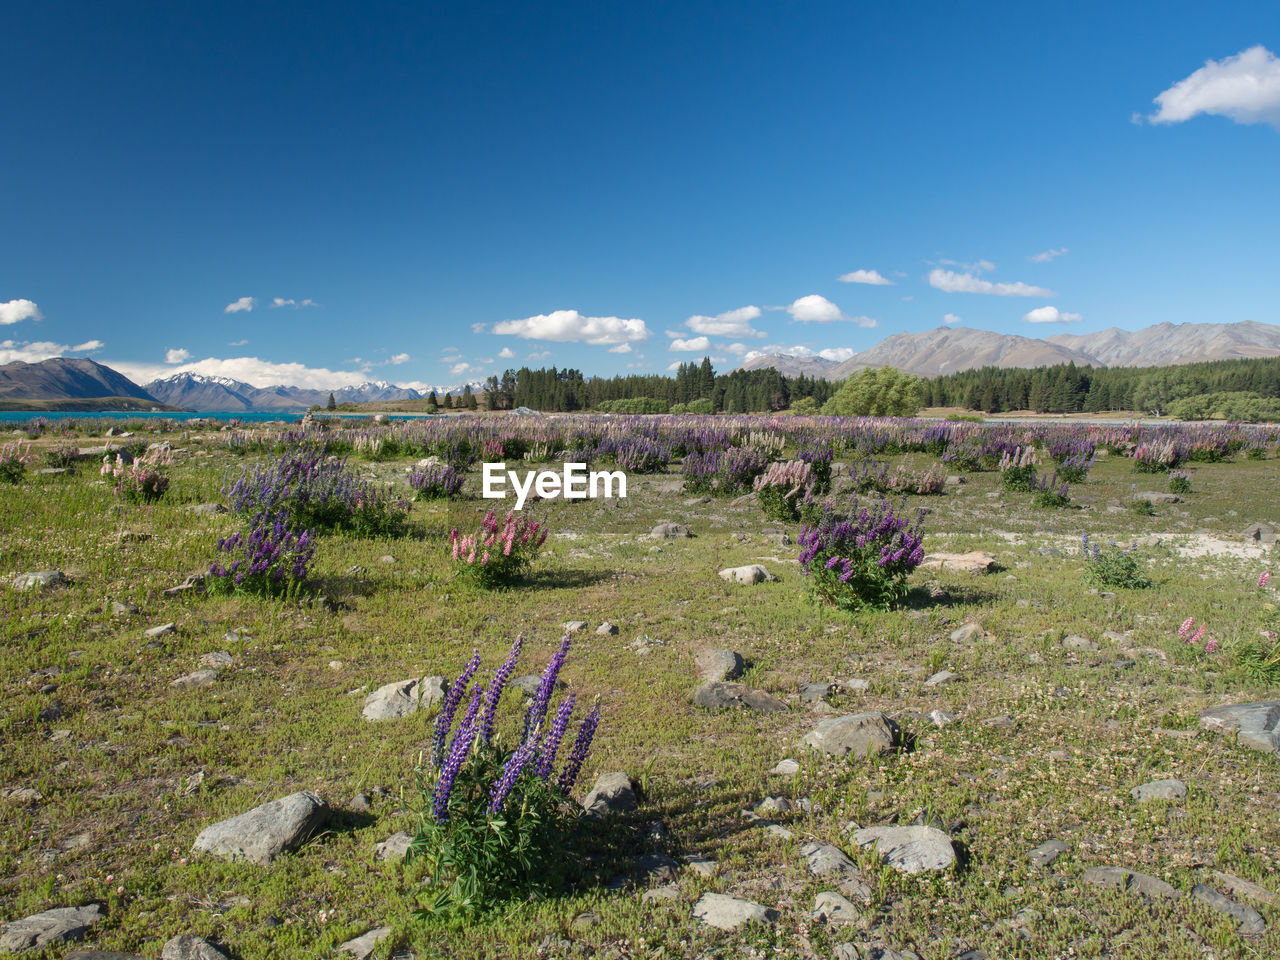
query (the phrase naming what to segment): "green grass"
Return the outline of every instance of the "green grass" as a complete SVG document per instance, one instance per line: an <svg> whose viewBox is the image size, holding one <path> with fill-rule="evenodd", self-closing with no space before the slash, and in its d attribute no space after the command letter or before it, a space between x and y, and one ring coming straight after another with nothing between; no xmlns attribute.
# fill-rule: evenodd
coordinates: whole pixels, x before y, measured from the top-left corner
<svg viewBox="0 0 1280 960"><path fill-rule="evenodd" d="M973 946L993 957L1260 957L1280 954L1278 929L1246 942L1229 920L1187 899L1160 905L1078 884L1083 868L1122 864L1188 889L1217 868L1275 889L1280 847L1280 762L1197 729L1197 711L1218 702L1277 698L1232 667L1229 645L1255 628L1257 559L1179 557L1180 538L1209 536L1239 544L1239 531L1264 515L1258 491L1277 488L1277 461L1192 465L1193 494L1147 518L1126 510L1133 465L1111 456L1072 490L1073 508L1045 512L986 472L910 506L927 506L926 548L995 552L1002 569L983 578L917 571L907 609L850 616L810 605L783 525L725 500L684 507L678 475L629 478L629 500L538 503L553 532L528 581L512 590L485 593L455 579L446 553L449 527L469 528L492 501L414 503L412 536L393 540L322 537L314 568L331 606L162 593L208 563L234 517L187 514L184 505L215 500L229 458L215 440L180 439L170 494L155 506L119 506L90 464L69 476L33 476L0 491L0 575L58 567L73 584L39 595L0 589L1 787L35 787L41 802L0 801L0 918L101 899L110 915L90 936L92 946L156 956L164 939L189 931L226 943L240 959L316 956L384 922L395 932L375 957L403 947L429 957L606 956L651 957L828 956L838 942L880 943L939 959ZM431 734L428 715L371 725L359 717L366 690L413 675L456 674L476 646L492 669L519 631L528 633L522 673L545 665L569 619L618 622L618 636L578 635L563 676L582 701L599 695L605 713L578 794L601 772L622 768L646 785L642 809L597 836L595 874L606 881L644 850L643 825L662 818L671 855L704 854L722 865L713 879L682 870L678 902L642 904L639 888L610 893L600 882L467 928L439 929L415 923L417 869L373 860L373 844L414 823L413 766ZM339 810L357 791L386 788L369 818L338 817L325 833L264 869L191 854L201 827L299 789L314 789ZM867 693L836 693L833 711L889 711L916 740L913 751L869 762L841 763L802 752L795 743L820 718L795 695L804 681L868 679ZM908 823L922 811L952 823L966 862L945 878L900 877L850 847L845 824ZM863 865L876 896L858 924L828 928L808 920L815 893L830 887L808 877L797 847L809 837L839 843ZM708 714L691 707L695 652L706 646L735 648L749 661L748 681L792 702L788 714ZM1098 589L1085 584L1077 547L1082 532L1102 542L1160 538L1139 549L1150 590ZM690 919L690 905L707 889L779 907L779 924L725 935ZM742 811L777 793L812 799L818 810L780 819L797 837L781 843L744 819ZM236 658L213 687L184 692L168 686L214 649ZM1189 783L1186 802L1136 805L1131 787L1168 775ZM1174 634L1186 615L1208 623L1225 645L1213 658L1187 649ZM718 568L761 562L781 579L752 587L721 582ZM1073 848L1047 872L1030 866L1025 853L1051 837ZM638 538L662 520L689 523L696 538L653 543ZM408 457L359 466L404 485ZM967 620L981 623L991 638L955 643L948 635ZM172 620L179 630L157 647L142 639L145 628ZM766 775L786 755L802 762L794 782ZM921 681L940 668L959 672L960 681L927 691ZM1098 651L1063 650L1068 633L1095 640ZM666 642L640 657L630 647L640 634ZM138 616L111 617L111 600L137 604ZM936 708L958 717L942 730L925 719ZM1102 634L1129 631L1136 657ZM47 723L36 718L56 699L67 715ZM1009 922L1025 907L1040 917L1016 929ZM182 788L199 771L205 782L189 794Z"/></svg>

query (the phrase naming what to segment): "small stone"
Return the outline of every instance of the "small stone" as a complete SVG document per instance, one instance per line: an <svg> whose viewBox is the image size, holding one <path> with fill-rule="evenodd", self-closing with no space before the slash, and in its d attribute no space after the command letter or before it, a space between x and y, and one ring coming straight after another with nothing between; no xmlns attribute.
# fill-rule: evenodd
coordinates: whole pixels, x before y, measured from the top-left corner
<svg viewBox="0 0 1280 960"><path fill-rule="evenodd" d="M595 635L604 636L617 635L619 631L618 625L607 621L600 624L595 631Z"/></svg>
<svg viewBox="0 0 1280 960"><path fill-rule="evenodd" d="M1153 877L1118 867L1103 866L1087 868L1081 875L1081 881L1085 883L1137 893L1150 898L1177 898L1179 894L1177 890L1165 882Z"/></svg>
<svg viewBox="0 0 1280 960"><path fill-rule="evenodd" d="M201 937L193 934L184 934L173 938L166 942L161 953L160 960L227 960L226 955Z"/></svg>
<svg viewBox="0 0 1280 960"><path fill-rule="evenodd" d="M769 772L770 775L791 777L796 775L799 771L800 767L799 763L793 759L788 759L780 760Z"/></svg>
<svg viewBox="0 0 1280 960"><path fill-rule="evenodd" d="M385 926L372 929L360 936L347 941L339 945L337 949L354 957L358 960L365 960L372 955L378 943L391 934L391 928Z"/></svg>
<svg viewBox="0 0 1280 960"><path fill-rule="evenodd" d="M22 592L50 589L66 585L68 580L64 573L58 570L45 570L21 573L13 581L15 589Z"/></svg>
<svg viewBox="0 0 1280 960"><path fill-rule="evenodd" d="M719 871L719 864L713 860L701 857L693 857L686 859L686 866L692 871L702 877L714 877Z"/></svg>
<svg viewBox="0 0 1280 960"><path fill-rule="evenodd" d="M935 709L928 714L928 719L936 726L940 728L945 727L956 721L954 715L938 709Z"/></svg>
<svg viewBox="0 0 1280 960"><path fill-rule="evenodd" d="M589 625L587 621L575 620L565 622L563 625L564 632L568 634L573 634L587 629Z"/></svg>
<svg viewBox="0 0 1280 960"><path fill-rule="evenodd" d="M649 536L654 539L676 539L691 538L693 534L687 526L677 523L662 523L653 528Z"/></svg>
<svg viewBox="0 0 1280 960"><path fill-rule="evenodd" d="M929 677L924 683L924 687L932 689L944 684L955 682L960 678L957 673L947 670L943 670L936 673Z"/></svg>
<svg viewBox="0 0 1280 960"><path fill-rule="evenodd" d="M768 581L773 581L777 580L763 565L755 564L740 567L723 569L719 571L720 578L731 582L747 584L755 584Z"/></svg>
<svg viewBox="0 0 1280 960"><path fill-rule="evenodd" d="M858 868L845 852L833 844L827 843L807 843L800 848L800 853L804 856L809 873L816 877L853 877L859 875Z"/></svg>
<svg viewBox="0 0 1280 960"><path fill-rule="evenodd" d="M284 850L293 849L309 838L328 817L329 808L321 798L311 791L301 791L257 807L241 815L214 824L199 832L193 847L194 851L206 852L232 860L244 860L264 867Z"/></svg>
<svg viewBox="0 0 1280 960"><path fill-rule="evenodd" d="M362 717L371 722L408 716L420 709L427 709L443 699L447 688L445 677L431 676L418 679L408 679L384 685L367 696L362 709Z"/></svg>
<svg viewBox="0 0 1280 960"><path fill-rule="evenodd" d="M973 574L982 574L990 572L996 565L996 556L980 550L962 554L939 552L926 555L920 565L921 569L935 568L953 572Z"/></svg>
<svg viewBox="0 0 1280 960"><path fill-rule="evenodd" d="M144 638L153 639L173 634L177 632L176 623L170 622L147 629L144 633Z"/></svg>
<svg viewBox="0 0 1280 960"><path fill-rule="evenodd" d="M542 681L542 676L531 674L518 677L510 681L509 686L520 691L530 698L536 695ZM568 685L558 677L553 688L557 690L563 689Z"/></svg>
<svg viewBox="0 0 1280 960"><path fill-rule="evenodd" d="M111 605L111 611L113 616L119 617L136 615L140 609L135 605L119 601L113 601Z"/></svg>
<svg viewBox="0 0 1280 960"><path fill-rule="evenodd" d="M812 918L817 921L825 921L831 923L845 923L855 921L858 917L857 910L853 903L839 893L829 891L825 891L818 894L815 899L812 914Z"/></svg>
<svg viewBox="0 0 1280 960"><path fill-rule="evenodd" d="M406 856L413 839L408 833L401 831L392 835L386 840L379 843L375 846L374 861L396 861L401 860Z"/></svg>
<svg viewBox="0 0 1280 960"><path fill-rule="evenodd" d="M80 941L91 927L105 917L99 904L90 904L86 906L56 908L6 923L0 938L0 949L17 952L59 943Z"/></svg>
<svg viewBox="0 0 1280 960"><path fill-rule="evenodd" d="M804 743L829 755L859 759L874 755L883 755L892 751L899 743L899 729L897 723L882 712L868 712L841 716L823 720L803 738Z"/></svg>
<svg viewBox="0 0 1280 960"><path fill-rule="evenodd" d="M787 828L775 823L765 821L765 830L769 835L778 840L785 842L789 842L795 838L795 834Z"/></svg>
<svg viewBox="0 0 1280 960"><path fill-rule="evenodd" d="M709 682L701 685L693 692L692 699L694 705L708 709L717 710L741 707L760 712L781 712L789 709L785 703L764 692L739 683L723 682Z"/></svg>
<svg viewBox="0 0 1280 960"><path fill-rule="evenodd" d="M233 665L233 659L231 655L224 651L215 651L201 656L198 661L200 666L215 670L229 668Z"/></svg>
<svg viewBox="0 0 1280 960"><path fill-rule="evenodd" d="M734 651L719 649L704 649L696 655L695 662L700 678L706 682L732 681L741 676L745 666L744 658Z"/></svg>
<svg viewBox="0 0 1280 960"><path fill-rule="evenodd" d="M650 853L635 857L635 863L636 871L647 880L656 880L666 883L678 880L679 864L669 856L663 853Z"/></svg>
<svg viewBox="0 0 1280 960"><path fill-rule="evenodd" d="M834 684L826 682L817 682L815 683L807 683L801 688L800 693L802 703L812 703L825 701L830 694Z"/></svg>
<svg viewBox="0 0 1280 960"><path fill-rule="evenodd" d="M379 562L385 565L395 565L398 561L396 557L388 554L389 555L383 555L379 557Z"/></svg>
<svg viewBox="0 0 1280 960"><path fill-rule="evenodd" d="M949 636L951 641L959 643L963 643L982 638L985 632L979 624L973 623L967 623L953 631Z"/></svg>
<svg viewBox="0 0 1280 960"><path fill-rule="evenodd" d="M201 669L178 678L170 682L170 686L180 689L194 689L211 685L217 681L219 674L217 670L209 669Z"/></svg>
<svg viewBox="0 0 1280 960"><path fill-rule="evenodd" d="M636 809L637 799L633 783L625 772L612 772L599 775L592 789L584 799L582 805L588 816L597 817L612 812L618 812Z"/></svg>
<svg viewBox="0 0 1280 960"><path fill-rule="evenodd" d="M223 504L217 503L207 503L203 504L190 505L183 508L186 513L201 515L213 515L226 513L227 509Z"/></svg>
<svg viewBox="0 0 1280 960"><path fill-rule="evenodd" d="M0 797L6 800L17 803L34 803L43 800L43 794L34 788L26 787L10 787L0 791Z"/></svg>
<svg viewBox="0 0 1280 960"><path fill-rule="evenodd" d="M1175 779L1164 779L1143 784L1131 790L1131 795L1140 802L1152 800L1175 800L1185 798L1187 794L1187 786L1182 781Z"/></svg>
<svg viewBox="0 0 1280 960"><path fill-rule="evenodd" d="M1238 923L1238 933L1245 935L1261 935L1266 929L1266 922L1259 913L1250 906L1233 901L1214 888L1203 884L1196 884L1191 891L1191 896L1219 912L1228 915Z"/></svg>
<svg viewBox="0 0 1280 960"><path fill-rule="evenodd" d="M715 893L704 893L693 907L692 916L711 926L727 931L731 931L746 923L753 922L768 923L778 918L778 911L750 901Z"/></svg>
<svg viewBox="0 0 1280 960"><path fill-rule="evenodd" d="M352 812L363 814L369 813L372 808L372 801L368 794L361 792L357 792L347 804L347 809Z"/></svg>
<svg viewBox="0 0 1280 960"><path fill-rule="evenodd" d="M791 812L792 806L790 800L782 796L766 797L755 806L754 811L757 815L765 817L772 816L785 815Z"/></svg>
<svg viewBox="0 0 1280 960"><path fill-rule="evenodd" d="M855 831L854 840L861 847L875 846L883 862L901 872L909 874L947 870L955 861L955 850L946 834L932 826L885 826L864 828Z"/></svg>
<svg viewBox="0 0 1280 960"><path fill-rule="evenodd" d="M1098 649L1098 645L1094 642L1084 637L1074 635L1066 637L1062 642L1063 649L1083 651L1094 651Z"/></svg>
<svg viewBox="0 0 1280 960"><path fill-rule="evenodd" d="M641 901L646 903L659 902L672 902L680 899L680 891L678 886L674 884L665 884L645 891L641 897Z"/></svg>
<svg viewBox="0 0 1280 960"><path fill-rule="evenodd" d="M1028 858L1034 865L1045 868L1053 864L1058 858L1070 851L1069 845L1063 841L1054 839L1041 844L1028 853Z"/></svg>

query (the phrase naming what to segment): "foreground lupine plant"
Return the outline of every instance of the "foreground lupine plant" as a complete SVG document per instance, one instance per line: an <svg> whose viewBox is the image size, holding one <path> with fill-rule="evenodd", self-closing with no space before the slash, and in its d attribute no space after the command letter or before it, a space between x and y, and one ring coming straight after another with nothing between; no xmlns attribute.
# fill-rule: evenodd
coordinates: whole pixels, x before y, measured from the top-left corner
<svg viewBox="0 0 1280 960"><path fill-rule="evenodd" d="M308 566L313 558L316 547L313 531L291 529L287 511L281 511L273 517L261 512L253 517L247 535L239 531L218 540L217 549L222 558L211 563L208 575L208 588L211 593L241 592L266 597L282 596L289 597L297 596L308 580Z"/></svg>
<svg viewBox="0 0 1280 960"><path fill-rule="evenodd" d="M480 586L487 588L508 585L521 577L536 558L546 539L548 531L545 525L522 513L510 511L501 522L494 511L490 509L481 521L479 529L474 533L463 535L454 527L450 532L450 555L461 573Z"/></svg>
<svg viewBox="0 0 1280 960"><path fill-rule="evenodd" d="M0 482L12 484L17 484L22 480L27 464L31 459L30 444L24 448L20 442L14 441L0 447Z"/></svg>
<svg viewBox="0 0 1280 960"><path fill-rule="evenodd" d="M814 527L804 526L798 538L802 571L809 579L810 594L816 600L851 612L866 608L886 609L901 602L907 595L907 577L924 559L922 530L925 511L921 511L914 522L896 514L889 502L883 501L871 510L864 508L846 519L828 512Z"/></svg>
<svg viewBox="0 0 1280 960"><path fill-rule="evenodd" d="M113 477L116 481L113 489L116 496L131 503L151 503L160 499L169 488L170 479L158 467L169 464L171 458L167 450L159 448L153 453L136 459L128 465L118 452L113 463L109 455L104 455L100 475Z"/></svg>
<svg viewBox="0 0 1280 960"><path fill-rule="evenodd" d="M572 863L572 842L578 830L578 813L568 800L592 743L600 715L598 704L580 721L574 742L557 775L556 765L577 701L569 694L552 710L553 695L571 644L567 634L545 669L523 712L519 738L506 742L498 731L498 708L522 650L523 636L514 641L508 656L486 686L472 682L481 660L477 651L447 692L435 724L430 762L418 772L423 811L409 857L424 859L428 867L427 898L419 917L437 919L467 919L507 901L546 897L560 891ZM453 723L463 702L469 704L455 727Z"/></svg>
<svg viewBox="0 0 1280 960"><path fill-rule="evenodd" d="M1089 534L1083 533L1081 539L1081 554L1085 561L1084 581L1096 586L1141 589L1151 587L1151 580L1141 572L1138 561L1130 551L1121 550L1113 541L1104 549L1099 543L1090 541Z"/></svg>
<svg viewBox="0 0 1280 960"><path fill-rule="evenodd" d="M410 473L409 480L410 485L414 490L419 501L451 498L457 496L463 484L463 474L448 463L416 470Z"/></svg>
<svg viewBox="0 0 1280 960"><path fill-rule="evenodd" d="M753 485L764 513L770 518L785 521L798 520L798 504L805 494L813 491L812 464L804 459L772 463L763 474L755 478Z"/></svg>

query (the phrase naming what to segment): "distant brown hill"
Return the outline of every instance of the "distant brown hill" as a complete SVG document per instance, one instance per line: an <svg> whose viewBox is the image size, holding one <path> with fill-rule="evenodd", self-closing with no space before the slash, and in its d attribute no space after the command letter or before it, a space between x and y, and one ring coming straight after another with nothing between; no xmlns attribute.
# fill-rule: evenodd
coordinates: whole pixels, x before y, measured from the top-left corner
<svg viewBox="0 0 1280 960"><path fill-rule="evenodd" d="M32 401L128 397L151 404L158 404L157 399L125 376L110 368L85 358L53 358L36 363L17 362L0 366L0 398L18 401Z"/></svg>

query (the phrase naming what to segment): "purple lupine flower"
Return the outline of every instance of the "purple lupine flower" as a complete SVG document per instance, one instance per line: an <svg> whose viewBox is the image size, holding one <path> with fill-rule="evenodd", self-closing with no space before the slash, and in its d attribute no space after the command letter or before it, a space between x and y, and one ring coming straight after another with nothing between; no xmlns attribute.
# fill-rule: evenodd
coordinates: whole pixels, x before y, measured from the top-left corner
<svg viewBox="0 0 1280 960"><path fill-rule="evenodd" d="M476 684L473 689L471 699L467 710L459 726L459 729L466 727L474 727L476 717L482 700L483 692L481 685Z"/></svg>
<svg viewBox="0 0 1280 960"><path fill-rule="evenodd" d="M559 788L567 795L571 790L576 781L591 744L600 716L598 704L581 724L572 750L558 781Z"/></svg>
<svg viewBox="0 0 1280 960"><path fill-rule="evenodd" d="M522 743L507 761L499 778L490 791L489 814L499 813L508 795L533 755L536 747L535 737L531 737Z"/></svg>
<svg viewBox="0 0 1280 960"><path fill-rule="evenodd" d="M443 766L433 795L432 808L434 818L439 824L447 819L448 804L456 777L467 757L474 741L475 730L469 726L465 725L459 728L451 745L448 757Z"/></svg>
<svg viewBox="0 0 1280 960"><path fill-rule="evenodd" d="M570 694L560 705L553 720L550 731L543 743L537 766L537 773L540 778L545 781L550 777L559 746L568 727L570 716L575 704L575 696Z"/></svg>
<svg viewBox="0 0 1280 960"><path fill-rule="evenodd" d="M442 763L446 740L454 719L455 714L471 678L480 665L480 657L478 651L473 648L473 656L454 683L447 692L437 719L433 736L433 762L437 767Z"/></svg>
<svg viewBox="0 0 1280 960"><path fill-rule="evenodd" d="M522 648L524 637L521 633L513 643L506 661L496 671L486 696L485 705L479 728L481 741L486 745L490 743L496 720L497 706L504 688L514 670Z"/></svg>
<svg viewBox="0 0 1280 960"><path fill-rule="evenodd" d="M528 737L537 726L544 720L559 673L567 657L571 643L569 634L564 634L559 648L548 663L526 715L522 739Z"/></svg>

